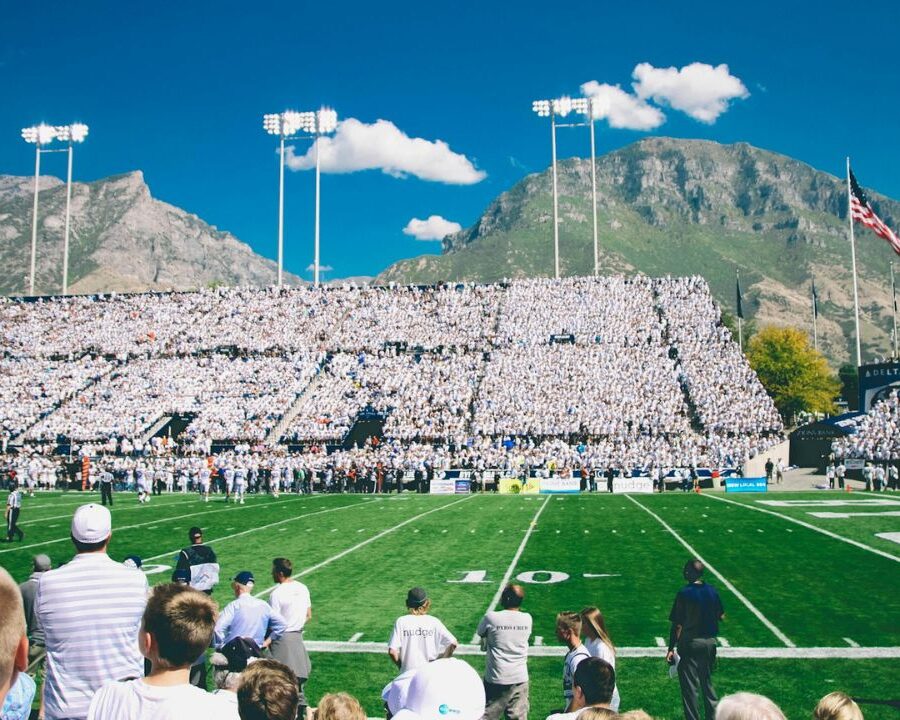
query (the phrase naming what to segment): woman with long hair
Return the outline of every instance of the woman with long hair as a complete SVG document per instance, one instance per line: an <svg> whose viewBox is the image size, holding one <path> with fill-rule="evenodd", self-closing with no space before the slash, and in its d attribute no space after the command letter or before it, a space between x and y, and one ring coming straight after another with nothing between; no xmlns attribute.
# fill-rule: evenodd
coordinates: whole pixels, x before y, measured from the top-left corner
<svg viewBox="0 0 900 720"><path fill-rule="evenodd" d="M588 607L581 611L582 623L582 633L584 637L584 644L591 656L599 658L607 662L615 669L616 665L616 654L615 647L606 628L604 617L600 610L596 607ZM620 700L619 693L616 685L611 699L610 706L614 711L618 711Z"/></svg>

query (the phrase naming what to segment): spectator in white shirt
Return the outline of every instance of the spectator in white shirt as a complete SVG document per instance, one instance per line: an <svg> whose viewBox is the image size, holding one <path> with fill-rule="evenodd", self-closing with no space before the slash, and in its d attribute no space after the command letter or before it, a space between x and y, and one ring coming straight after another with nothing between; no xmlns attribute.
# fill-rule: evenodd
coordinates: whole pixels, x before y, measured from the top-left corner
<svg viewBox="0 0 900 720"><path fill-rule="evenodd" d="M582 631L585 639L584 644L591 656L599 658L609 663L615 670L616 664L616 658L615 647L606 628L604 617L600 610L595 607L588 607L581 611L582 621ZM615 686L609 708L617 712L620 705L620 696L617 688Z"/></svg>
<svg viewBox="0 0 900 720"><path fill-rule="evenodd" d="M143 615L139 637L140 652L152 663L148 677L126 681L110 680L93 696L88 713L88 720L172 720L189 717L193 720L217 720L223 712L222 701L189 683L190 665L205 652L211 641L217 613L217 604L206 595L183 585L173 583L155 586Z"/></svg>
<svg viewBox="0 0 900 720"><path fill-rule="evenodd" d="M271 656L291 669L297 677L301 711L299 716L304 717L307 703L303 690L304 683L308 680L311 668L310 658L304 644L302 634L304 626L311 618L312 614L310 594L307 586L291 577L293 570L292 562L286 558L274 558L272 566L272 577L277 585L270 595L269 602L273 610L284 618L286 625L284 633L278 638L272 641L270 648Z"/></svg>
<svg viewBox="0 0 900 720"><path fill-rule="evenodd" d="M420 587L415 587L408 591L406 602L409 614L399 617L395 623L389 642L389 656L402 672L417 668L439 658L449 658L457 647L458 641L439 619L428 615L431 604L426 591Z"/></svg>
<svg viewBox="0 0 900 720"><path fill-rule="evenodd" d="M148 593L148 582L144 574L109 558L107 551L112 532L110 511L97 503L77 508L71 524L71 538L78 554L67 564L43 574L39 582L35 600L35 612L45 634L46 674L43 690L45 720L80 720L86 717L92 696L106 681L143 675L143 659L138 648L138 633Z"/></svg>

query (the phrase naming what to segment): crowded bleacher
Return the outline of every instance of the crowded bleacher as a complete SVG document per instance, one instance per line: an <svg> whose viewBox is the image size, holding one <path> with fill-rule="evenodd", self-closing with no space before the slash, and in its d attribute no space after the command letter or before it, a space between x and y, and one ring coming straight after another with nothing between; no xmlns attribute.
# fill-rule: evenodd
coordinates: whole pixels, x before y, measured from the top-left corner
<svg viewBox="0 0 900 720"><path fill-rule="evenodd" d="M703 278L612 278L531 279L484 285L464 284L421 287L352 287L206 290L192 293L52 298L27 303L8 299L0 302L0 399L3 446L46 456L58 451L79 455L151 454L173 457L236 451L252 455L246 462L268 469L274 457L286 457L285 464L336 470L348 465L399 469L557 467L615 468L624 473L662 468L737 467L782 438L783 427L776 409L733 341ZM364 411L382 420L378 443L352 442L352 429ZM189 418L173 437L165 421L174 414Z"/></svg>

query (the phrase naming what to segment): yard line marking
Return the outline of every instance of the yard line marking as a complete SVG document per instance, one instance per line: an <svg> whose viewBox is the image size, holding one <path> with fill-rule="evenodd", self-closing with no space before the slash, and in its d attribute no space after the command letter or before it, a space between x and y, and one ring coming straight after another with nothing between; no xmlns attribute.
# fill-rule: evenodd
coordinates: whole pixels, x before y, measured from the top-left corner
<svg viewBox="0 0 900 720"><path fill-rule="evenodd" d="M767 514L783 519L832 538L846 543L896 562L900 562L900 557L891 554L869 546L865 544L837 534L825 529L798 519L770 510L749 505L725 498L711 495L706 496L712 499L739 506L750 510Z"/></svg>
<svg viewBox="0 0 900 720"><path fill-rule="evenodd" d="M695 557L735 595L770 631L789 648L796 647L794 643L779 629L729 581L711 565L688 543L671 528L662 518L629 495L624 496L653 517L681 544Z"/></svg>
<svg viewBox="0 0 900 720"><path fill-rule="evenodd" d="M364 633L362 632L357 632L352 635L349 640L350 643L355 643L362 637Z"/></svg>
<svg viewBox="0 0 900 720"><path fill-rule="evenodd" d="M243 509L250 507L237 505L224 508L207 510L202 512L195 512L162 519L158 517L154 519L140 523L119 527L113 526L113 531L117 533L127 530L139 528L148 526L152 524L166 523L180 519L196 517L204 515ZM52 544L70 541L70 537L67 536L63 538L48 540L28 545L21 545L8 549L0 550L0 554ZM292 501L281 501L281 503L271 503L273 505Z"/></svg>
<svg viewBox="0 0 900 720"><path fill-rule="evenodd" d="M662 648L668 647L667 646L666 642L663 637L656 636L655 638L656 646Z"/></svg>
<svg viewBox="0 0 900 720"><path fill-rule="evenodd" d="M378 499L374 500L365 500L358 502L352 502L348 504L302 514L264 525L255 527L244 531L207 540L204 540L204 544L210 544L243 536L255 532L284 524L290 522L313 516L367 505L373 502L378 502L381 500ZM181 548L147 558L144 558L144 562L172 556L179 552Z"/></svg>
<svg viewBox="0 0 900 720"><path fill-rule="evenodd" d="M504 589L509 582L534 528L535 528L538 520L543 511L547 505L550 497L549 495L539 507L534 515L524 536L512 560L505 573L493 598L487 608L486 612L493 610L499 601Z"/></svg>
<svg viewBox="0 0 900 720"><path fill-rule="evenodd" d="M731 647L729 641L723 637L718 637L718 642L720 646L724 648L728 648Z"/></svg>
<svg viewBox="0 0 900 720"><path fill-rule="evenodd" d="M543 646L543 637L541 636L535 636L534 639L534 646L537 647Z"/></svg>
<svg viewBox="0 0 900 720"><path fill-rule="evenodd" d="M476 495L469 495L459 500L441 505L416 515L372 536L341 552L293 575L296 578L302 577L330 564L383 537L421 518L477 497ZM255 594L255 598L267 595L278 586L273 585ZM379 498L367 502L381 502ZM362 503L354 503L353 506L357 506Z"/></svg>
<svg viewBox="0 0 900 720"><path fill-rule="evenodd" d="M876 537L878 537L893 542L900 543L900 532L887 532L885 533L875 533Z"/></svg>
<svg viewBox="0 0 900 720"><path fill-rule="evenodd" d="M842 639L851 647L854 648L859 648L860 646L858 643L851 639L851 638L846 637Z"/></svg>
<svg viewBox="0 0 900 720"><path fill-rule="evenodd" d="M900 659L900 647L722 647L717 650L717 657L740 659L845 659L850 660L873 659ZM354 642L304 640L307 649L313 652L384 654L384 642ZM656 646L648 647L616 647L616 657L641 658L660 658L662 649ZM555 645L543 645L529 647L529 657L563 657L567 651L567 647ZM474 656L485 654L477 644L460 644L453 655Z"/></svg>
<svg viewBox="0 0 900 720"><path fill-rule="evenodd" d="M822 511L823 512L808 512L807 514L818 518L827 519L848 519L852 517L896 517L900 516L900 511L870 512L845 512L847 513Z"/></svg>

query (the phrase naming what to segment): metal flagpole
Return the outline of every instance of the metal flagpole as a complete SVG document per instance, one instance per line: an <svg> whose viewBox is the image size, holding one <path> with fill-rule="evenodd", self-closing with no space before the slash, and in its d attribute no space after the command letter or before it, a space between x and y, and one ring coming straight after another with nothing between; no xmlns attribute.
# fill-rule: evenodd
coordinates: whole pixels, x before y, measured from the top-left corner
<svg viewBox="0 0 900 720"><path fill-rule="evenodd" d="M38 203L41 145L39 138L36 144L35 177L34 188L33 217L31 245L30 266L29 295L34 296L36 256L37 225L38 217Z"/></svg>
<svg viewBox="0 0 900 720"><path fill-rule="evenodd" d="M593 213L593 232L594 254L594 276L599 276L599 255L598 232L597 200L596 177L595 144L595 133L593 111L593 101L588 99L588 111L590 130L591 154L592 205Z"/></svg>
<svg viewBox="0 0 900 720"><path fill-rule="evenodd" d="M553 216L554 254L555 279L559 279L560 275L559 258L559 237L557 181L556 154L556 135L555 110L551 109L552 163Z"/></svg>
<svg viewBox="0 0 900 720"><path fill-rule="evenodd" d="M278 252L277 286L282 287L283 261L283 227L284 205L284 164L285 142L284 129L282 125L280 136L280 161L279 184ZM283 117L281 122L284 122Z"/></svg>
<svg viewBox="0 0 900 720"><path fill-rule="evenodd" d="M320 256L320 153L318 140L322 135L317 135L315 141L315 237L314 260L314 286L318 288L320 280L319 274Z"/></svg>
<svg viewBox="0 0 900 720"><path fill-rule="evenodd" d="M850 159L848 155L846 160L847 176L848 208L848 217L850 228L851 253L853 280L854 308L856 344L857 367L861 366L861 346L859 317L858 288L855 249L855 241L853 221L851 206L852 200L852 194L850 180Z"/></svg>
<svg viewBox="0 0 900 720"><path fill-rule="evenodd" d="M812 301L813 311L813 319L814 341L814 348L818 353L817 319L817 303L814 291L813 293Z"/></svg>
<svg viewBox="0 0 900 720"><path fill-rule="evenodd" d="M70 138L68 146L68 161L67 184L65 226L64 237L62 283L62 294L67 296L68 288L68 271L69 249L70 225L70 210L72 187L73 153L73 142Z"/></svg>
<svg viewBox="0 0 900 720"><path fill-rule="evenodd" d="M898 353L898 341L897 318L897 302L894 269L893 261L891 261L890 266L891 277L892 299L893 336L893 356L896 358L900 358L900 353Z"/></svg>

